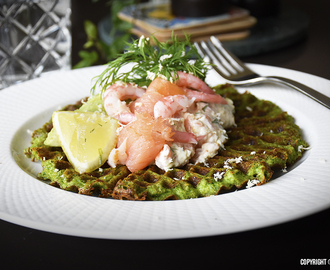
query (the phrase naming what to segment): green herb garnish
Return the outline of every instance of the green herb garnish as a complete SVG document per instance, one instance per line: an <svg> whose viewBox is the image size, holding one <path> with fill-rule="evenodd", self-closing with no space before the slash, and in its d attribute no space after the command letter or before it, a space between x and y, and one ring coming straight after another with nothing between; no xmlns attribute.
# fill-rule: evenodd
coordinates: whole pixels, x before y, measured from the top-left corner
<svg viewBox="0 0 330 270"><path fill-rule="evenodd" d="M205 113L205 111L208 106L208 105L204 106L202 109Z"/></svg>
<svg viewBox="0 0 330 270"><path fill-rule="evenodd" d="M95 77L96 81L91 90L93 95L99 84L102 92L111 85L118 81L126 83L134 83L141 87L148 86L153 79L157 77L161 77L174 82L178 79L177 71L183 71L188 72L204 80L207 72L209 64L203 61L194 45L190 41L190 36L186 36L185 40L179 39L172 34L172 39L166 42L160 42L153 36L146 38L142 36L137 40L133 40L132 43L128 43L128 48L126 52L122 54L116 59L108 63L108 67L99 76ZM127 72L119 72L120 69L131 63L135 65Z"/></svg>
<svg viewBox="0 0 330 270"><path fill-rule="evenodd" d="M218 118L216 118L211 122L214 124L216 124L221 125L221 124Z"/></svg>

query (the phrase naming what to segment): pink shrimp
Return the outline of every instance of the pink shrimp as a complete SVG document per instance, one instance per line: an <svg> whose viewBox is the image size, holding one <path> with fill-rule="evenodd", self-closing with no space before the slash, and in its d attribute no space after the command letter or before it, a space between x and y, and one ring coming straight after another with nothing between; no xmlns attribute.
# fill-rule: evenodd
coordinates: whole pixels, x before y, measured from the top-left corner
<svg viewBox="0 0 330 270"><path fill-rule="evenodd" d="M138 113L146 112L153 116L154 113L154 107L157 102L167 96L182 95L186 95L183 89L174 84L169 81L162 79L158 77L150 83L147 89L145 94L130 105L131 111L134 112L140 112Z"/></svg>
<svg viewBox="0 0 330 270"><path fill-rule="evenodd" d="M165 97L157 102L154 106L154 117L156 118L160 117L167 118L171 117L177 113L178 112L183 112L194 102L194 98L190 99L183 95L175 95L173 96L169 96Z"/></svg>
<svg viewBox="0 0 330 270"><path fill-rule="evenodd" d="M108 159L108 163L111 167L115 167L119 164L125 165L128 157L126 152L127 150L127 138L124 139L124 140L118 148L113 148L109 155Z"/></svg>
<svg viewBox="0 0 330 270"><path fill-rule="evenodd" d="M114 116L114 118L116 118L119 122L123 124L127 124L131 122L132 121L136 120L136 115L134 113L130 112L124 112L120 113Z"/></svg>
<svg viewBox="0 0 330 270"><path fill-rule="evenodd" d="M139 87L129 83L126 84L122 83L115 83L108 88L104 94L104 106L106 111L108 115L117 119L124 124L128 123L136 118L129 108L124 100L131 98L132 99L139 98L145 93L145 89Z"/></svg>
<svg viewBox="0 0 330 270"><path fill-rule="evenodd" d="M171 138L173 139L173 141L181 143L189 143L196 144L198 143L198 139L194 134L190 132L186 132L182 131L173 130L173 134Z"/></svg>
<svg viewBox="0 0 330 270"><path fill-rule="evenodd" d="M185 112L193 103L195 99L190 99L183 95L176 95L170 96L165 97L157 102L154 107L154 117L157 118L161 117L165 119L173 116L178 113ZM186 143L190 143L197 144L197 140L194 134L182 131L178 131L172 128L173 133L172 138L175 142Z"/></svg>
<svg viewBox="0 0 330 270"><path fill-rule="evenodd" d="M153 116L154 110L154 106L157 102L158 101L165 97L157 92L149 92L147 91L143 96L137 99L128 106L130 107L132 112L135 113L137 112L140 113L146 112Z"/></svg>
<svg viewBox="0 0 330 270"><path fill-rule="evenodd" d="M197 91L185 88L186 89L184 89L188 98L193 99L194 97L195 101L201 101L211 103L216 103L227 104L227 103L226 99L225 99L219 95L214 93L213 94L202 92Z"/></svg>
<svg viewBox="0 0 330 270"><path fill-rule="evenodd" d="M176 81L176 85L183 88L189 88L201 91L202 92L211 94L215 94L214 92L204 81L197 77L191 74L180 71L178 71L178 75L179 79Z"/></svg>
<svg viewBox="0 0 330 270"><path fill-rule="evenodd" d="M206 83L197 77L191 74L179 71L178 73L179 79L176 81L176 85L180 87L184 90L186 95L190 98L195 98L196 101L202 101L212 103L216 103L227 104L227 101L219 95L214 92ZM193 90L198 90L196 91Z"/></svg>

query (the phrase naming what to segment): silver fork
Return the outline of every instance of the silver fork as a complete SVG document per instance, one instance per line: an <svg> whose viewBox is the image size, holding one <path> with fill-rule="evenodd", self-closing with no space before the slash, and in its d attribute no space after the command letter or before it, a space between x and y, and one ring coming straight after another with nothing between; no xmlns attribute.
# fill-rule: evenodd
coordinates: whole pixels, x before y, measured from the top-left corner
<svg viewBox="0 0 330 270"><path fill-rule="evenodd" d="M262 76L254 72L250 69L240 60L224 48L219 40L215 37L211 36L209 41L205 42L203 41L194 43L201 57L207 59L210 63L214 64L213 67L218 74L222 77L230 84L238 86L245 86L263 83L271 83L280 84L295 89L313 99L329 109L330 109L330 98L311 88L301 83L290 79L277 76Z"/></svg>

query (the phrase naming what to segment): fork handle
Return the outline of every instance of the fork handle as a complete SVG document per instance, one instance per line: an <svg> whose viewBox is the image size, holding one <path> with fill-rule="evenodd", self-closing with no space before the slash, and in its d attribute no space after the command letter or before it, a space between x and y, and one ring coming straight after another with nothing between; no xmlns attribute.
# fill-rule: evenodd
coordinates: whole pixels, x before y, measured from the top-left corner
<svg viewBox="0 0 330 270"><path fill-rule="evenodd" d="M292 88L306 95L329 109L330 109L330 98L315 90L303 84L293 80L286 78L275 76L270 76L266 78L276 83L282 84Z"/></svg>
<svg viewBox="0 0 330 270"><path fill-rule="evenodd" d="M257 84L261 83L270 82L287 86L296 90L306 95L319 103L329 109L330 109L330 98L311 88L303 84L293 80L286 78L275 76L260 76L262 77L258 77L245 81L240 81L239 85L246 85ZM234 84L238 85L238 81Z"/></svg>

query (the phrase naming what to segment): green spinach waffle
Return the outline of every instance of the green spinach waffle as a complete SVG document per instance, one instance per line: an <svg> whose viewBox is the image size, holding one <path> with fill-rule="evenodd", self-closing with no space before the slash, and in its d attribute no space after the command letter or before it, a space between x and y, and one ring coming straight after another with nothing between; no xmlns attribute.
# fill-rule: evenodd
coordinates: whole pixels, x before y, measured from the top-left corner
<svg viewBox="0 0 330 270"><path fill-rule="evenodd" d="M60 147L51 147L44 144L45 139L52 128L52 121L48 122L33 132L31 144L25 151L25 155L33 161L40 161L43 169L38 175L39 179L62 189L87 195L126 200L154 200L159 201L173 199L188 199L215 195L255 185L261 185L270 181L275 170L285 169L299 160L308 144L303 140L301 130L294 122L293 117L284 112L276 105L270 101L260 100L248 92L241 94L230 85L220 85L215 88L217 93L233 100L235 107L235 116L236 126L227 130L229 139L225 146L216 156L201 164L191 164L165 172L155 166L151 166L131 174L126 166L120 165L115 168L111 168L106 164L93 172L80 174L75 171ZM76 110L83 104L79 102L75 104L66 106L63 110Z"/></svg>

